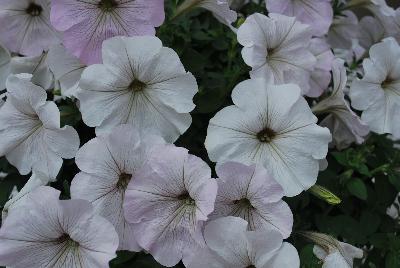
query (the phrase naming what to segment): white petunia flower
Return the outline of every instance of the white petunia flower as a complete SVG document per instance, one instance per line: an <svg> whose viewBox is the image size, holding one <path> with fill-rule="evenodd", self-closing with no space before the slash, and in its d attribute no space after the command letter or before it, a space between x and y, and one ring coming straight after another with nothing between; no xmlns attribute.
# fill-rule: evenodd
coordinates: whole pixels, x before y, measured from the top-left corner
<svg viewBox="0 0 400 268"><path fill-rule="evenodd" d="M15 74L27 73L32 74L31 82L47 90L51 89L53 86L53 82L54 80L53 75L50 70L47 63L48 56L46 51L40 55L33 57L12 57L10 64L10 73Z"/></svg>
<svg viewBox="0 0 400 268"><path fill-rule="evenodd" d="M170 267L175 265L182 259L194 253L197 247L205 245L202 231L203 225L214 208L214 204L217 192L217 182L211 178L211 171L208 165L198 157L189 154L187 150L173 145L161 145L154 149L145 165L136 173L136 178L129 183L124 203L125 218L134 225L135 236L140 246L151 253L156 260L163 265Z"/></svg>
<svg viewBox="0 0 400 268"><path fill-rule="evenodd" d="M5 85L6 81L7 78L10 73L10 67L11 55L9 51L4 47L0 44L0 91L4 89L5 89ZM1 99L0 101L1 103Z"/></svg>
<svg viewBox="0 0 400 268"><path fill-rule="evenodd" d="M306 94L310 88L309 83L310 73L313 69L316 62L316 59L309 49L309 45L311 40L311 32L309 26L300 23L293 17L289 17L278 14L269 14L269 17L257 13L248 17L245 22L241 25L237 33L238 41L243 46L242 53L243 58L247 65L253 68L250 74L252 78L268 78L272 77L276 84L281 84L293 82L300 85L303 94Z"/></svg>
<svg viewBox="0 0 400 268"><path fill-rule="evenodd" d="M3 223L7 216L10 211L16 209L16 208L24 205L27 199L28 194L41 186L44 186L48 184L50 180L48 176L40 172L33 171L31 176L24 186L20 191L13 194L11 199L7 201L3 208L2 213L2 222L3 220Z"/></svg>
<svg viewBox="0 0 400 268"><path fill-rule="evenodd" d="M10 212L0 230L0 265L10 267L20 268L33 267L74 268L101 268L109 267L108 262L115 257L118 244L118 237L112 225L105 219L96 214L89 202L82 200L59 200L60 192L50 187L42 186L27 195L25 204Z"/></svg>
<svg viewBox="0 0 400 268"><path fill-rule="evenodd" d="M225 217L210 222L205 226L204 235L207 247L198 249L194 254L183 260L186 267L191 268L201 268L205 267L210 268L273 268L300 268L300 262L297 250L290 243L284 242L280 233L275 230L270 230L248 231L247 222L241 218L233 217Z"/></svg>
<svg viewBox="0 0 400 268"><path fill-rule="evenodd" d="M210 215L210 219L214 219L227 216L234 216L244 218L248 223L248 229L252 231L257 230L275 230L281 233L284 238L288 238L292 231L293 221L293 215L288 205L282 199L284 192L281 186L269 175L267 170L261 167L255 165L249 166L234 162L228 162L217 166L216 170L217 174L218 192L216 200L214 212Z"/></svg>
<svg viewBox="0 0 400 268"><path fill-rule="evenodd" d="M229 26L236 21L237 17L237 13L230 9L230 5L228 0L187 0L181 4L178 9L176 14L180 14L188 10L196 7L200 7L208 10L212 12L215 17L221 22Z"/></svg>
<svg viewBox="0 0 400 268"><path fill-rule="evenodd" d="M76 157L76 164L82 171L76 175L71 184L71 199L85 199L92 203L96 212L107 219L114 225L119 236L120 243L119 250L141 251L133 233L135 227L125 220L124 213L122 205L126 189L130 180L134 180L138 169L146 162L149 153L152 146L163 143L161 138L150 136L145 133L140 133L130 125L121 125L112 130L112 133L106 136L102 136L92 139L79 150Z"/></svg>
<svg viewBox="0 0 400 268"><path fill-rule="evenodd" d="M32 76L27 74L10 75L6 83L7 91L7 100L0 110L0 155L5 155L8 161L18 169L21 174L26 175L33 169L48 175L51 179L55 179L62 165L62 158L73 158L78 150L79 144L79 137L76 131L72 127L68 126L60 128L60 112L54 102L46 101L47 95L44 89L31 83L30 80Z"/></svg>
<svg viewBox="0 0 400 268"><path fill-rule="evenodd" d="M328 33L327 40L333 49L334 48L350 49L352 45L352 40L357 38L358 34L358 21L357 16L352 12L346 9L341 16L337 16L335 17Z"/></svg>
<svg viewBox="0 0 400 268"><path fill-rule="evenodd" d="M103 64L97 64L87 67L83 72L76 95L80 102L80 108L84 122L91 127L97 126L96 133L103 133L109 131L115 126L122 124L130 124L139 129L146 129L147 133L160 135L168 142L173 142L188 129L192 121L189 113L195 106L192 100L198 89L196 81L193 75L185 70L178 56L172 49L164 47L158 38L150 36L143 37L115 37L105 41L103 45Z"/></svg>
<svg viewBox="0 0 400 268"><path fill-rule="evenodd" d="M53 73L55 77L55 80L59 82L61 93L64 96L70 97L75 95L78 88L78 83L80 78L83 71L86 66L80 62L80 60L68 52L63 45L57 45L51 47L48 53L47 63L50 69Z"/></svg>
<svg viewBox="0 0 400 268"><path fill-rule="evenodd" d="M330 130L317 126L317 119L312 113L307 103L300 93L300 88L293 84L276 86L268 84L264 79L252 79L243 82L236 86L232 93L232 99L235 105L229 106L218 112L210 121L205 145L211 160L216 162L235 161L247 164L255 163L264 166L282 186L286 196L294 196L314 185L317 178L319 167L319 160L324 159L328 150L328 145L331 140Z"/></svg>
<svg viewBox="0 0 400 268"><path fill-rule="evenodd" d="M370 128L373 131L379 134L389 133L393 135L395 139L400 138L400 106L400 47L394 39L388 38L382 42L372 46L369 52L370 58L365 59L363 63L365 74L362 79L353 81L350 91L351 104L355 109L363 111L361 118Z"/></svg>
<svg viewBox="0 0 400 268"><path fill-rule="evenodd" d="M333 88L331 94L316 105L312 109L315 114L328 114L320 124L322 126L326 126L331 130L333 138L333 144L340 150L348 147L354 142L360 144L364 141L364 137L369 133L369 129L367 125L361 121L357 114L354 113L345 99L344 90L346 86L347 80L346 70L344 66L344 61L340 59L336 59L332 66L333 80Z"/></svg>
<svg viewBox="0 0 400 268"><path fill-rule="evenodd" d="M321 260L323 261L323 268L353 268L353 261L355 258L359 259L363 257L363 252L362 250L351 245L343 242L341 242L332 237L328 235L318 233L306 232L303 234L309 239L316 243L313 250L314 254Z"/></svg>

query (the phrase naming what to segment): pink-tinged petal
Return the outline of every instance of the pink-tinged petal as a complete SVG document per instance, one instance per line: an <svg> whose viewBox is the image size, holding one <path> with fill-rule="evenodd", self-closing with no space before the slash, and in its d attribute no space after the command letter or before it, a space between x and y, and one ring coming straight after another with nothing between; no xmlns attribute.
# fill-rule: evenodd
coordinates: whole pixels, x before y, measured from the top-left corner
<svg viewBox="0 0 400 268"><path fill-rule="evenodd" d="M90 1L84 2L68 0L56 0L52 2L51 21L56 28L64 33L64 46L74 55L80 58L83 63L88 64L101 63L101 49L103 41L115 36L125 36L154 35L155 31L154 27L160 26L164 20L164 2L161 0L148 0L126 1L119 0L115 1L116 5L110 8L101 7L100 1Z"/></svg>

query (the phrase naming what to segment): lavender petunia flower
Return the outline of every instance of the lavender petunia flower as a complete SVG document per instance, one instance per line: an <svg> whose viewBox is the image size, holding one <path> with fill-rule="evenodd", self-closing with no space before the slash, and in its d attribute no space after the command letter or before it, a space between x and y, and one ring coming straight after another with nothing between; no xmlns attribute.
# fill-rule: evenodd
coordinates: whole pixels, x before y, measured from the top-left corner
<svg viewBox="0 0 400 268"><path fill-rule="evenodd" d="M136 178L129 183L124 203L125 216L128 221L135 224L135 236L140 246L151 253L156 260L165 266L174 266L183 258L193 253L196 248L204 245L202 230L203 223L207 220L207 216L213 211L217 190L217 182L211 178L211 171L207 164L197 157L189 154L187 150L170 145L165 145L155 148L148 161L136 174Z"/></svg>
<svg viewBox="0 0 400 268"><path fill-rule="evenodd" d="M72 54L81 59L84 64L101 63L101 49L103 41L115 36L155 35L155 31L154 27L160 26L163 22L165 17L164 10L164 0L158 0L89 0L85 1L71 0L52 0L51 21L55 28L64 33L64 45Z"/></svg>
<svg viewBox="0 0 400 268"><path fill-rule="evenodd" d="M28 56L37 56L54 44L61 43L60 36L50 24L50 0L0 0L0 40L7 48L13 52Z"/></svg>
<svg viewBox="0 0 400 268"><path fill-rule="evenodd" d="M356 15L352 12L348 10L343 12L342 16L336 17L335 18L329 30L327 38L328 43L330 44L332 48L337 48L350 49L352 45L352 40L357 38L358 34L358 19Z"/></svg>
<svg viewBox="0 0 400 268"><path fill-rule="evenodd" d="M90 268L102 268L109 267L108 262L115 257L118 244L118 237L112 225L106 220L95 213L92 206L86 200L59 200L60 192L50 187L41 186L28 195L23 205L14 210L10 211L0 230L0 265L15 268L38 267L71 268L85 267Z"/></svg>
<svg viewBox="0 0 400 268"><path fill-rule="evenodd" d="M275 84L295 83L299 85L303 94L307 94L310 88L309 83L310 73L313 69L316 63L316 59L309 49L309 45L311 40L311 32L309 26L298 22L295 18L277 14L269 14L269 17L256 13L247 18L245 22L239 28L237 34L238 42L245 47L242 50L242 56L247 65L253 68L250 73L251 78L267 78L273 80Z"/></svg>
<svg viewBox="0 0 400 268"><path fill-rule="evenodd" d="M249 166L235 162L228 162L217 166L216 170L218 177L217 181L218 185L218 192L216 200L215 209L209 218L214 219L226 216L235 216L240 217L248 221L248 230L274 230L279 231L284 238L288 238L292 230L293 222L293 216L289 207L282 199L284 192L282 188L263 167L254 165Z"/></svg>
<svg viewBox="0 0 400 268"><path fill-rule="evenodd" d="M134 234L134 226L126 221L124 217L124 213L122 205L126 189L130 181L135 179L137 171L145 162L152 146L165 142L159 137L141 133L136 129L129 125L120 125L114 129L110 135L94 138L84 145L78 152L76 158L76 164L82 171L76 175L71 184L71 198L87 200L92 203L96 212L110 221L115 227L120 239L119 250L141 251L141 249L137 243Z"/></svg>
<svg viewBox="0 0 400 268"><path fill-rule="evenodd" d="M247 222L241 218L233 217L225 217L210 222L205 226L204 235L207 246L199 249L193 254L183 260L186 267L191 268L201 268L205 267L210 268L288 268L300 268L300 263L299 256L295 247L289 243L283 242L281 234L275 230L268 230L248 231Z"/></svg>
<svg viewBox="0 0 400 268"><path fill-rule="evenodd" d="M283 14L291 17L295 17L301 22L309 25L312 29L313 35L318 36L323 36L328 32L329 28L332 23L333 19L333 10L331 4L331 0L267 0L266 2L267 8L269 12Z"/></svg>
<svg viewBox="0 0 400 268"><path fill-rule="evenodd" d="M310 47L309 48L311 52L316 58L317 61L314 69L311 73L310 80L310 89L307 93L307 96L312 97L319 97L328 87L330 83L331 79L331 74L332 64L335 58L332 52L330 47L327 43L325 39L319 38L313 38L310 43Z"/></svg>

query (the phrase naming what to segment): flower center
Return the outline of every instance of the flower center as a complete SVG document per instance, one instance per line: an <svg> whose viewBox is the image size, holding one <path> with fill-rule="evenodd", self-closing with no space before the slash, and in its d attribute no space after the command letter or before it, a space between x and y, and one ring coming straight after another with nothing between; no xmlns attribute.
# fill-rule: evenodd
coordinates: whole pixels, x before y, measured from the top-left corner
<svg viewBox="0 0 400 268"><path fill-rule="evenodd" d="M27 8L26 9L26 13L34 17L39 16L40 16L40 15L43 10L43 8L39 5L35 4L37 3L31 2Z"/></svg>
<svg viewBox="0 0 400 268"><path fill-rule="evenodd" d="M191 198L188 192L184 192L186 193L183 193L178 196L177 197L178 200L182 200L183 201L185 205L195 205L195 200Z"/></svg>
<svg viewBox="0 0 400 268"><path fill-rule="evenodd" d="M389 77L387 77L385 81L383 81L381 85L383 89L386 89L391 86L391 84L395 81Z"/></svg>
<svg viewBox="0 0 400 268"><path fill-rule="evenodd" d="M252 265L250 265L245 268L256 268L256 266Z"/></svg>
<svg viewBox="0 0 400 268"><path fill-rule="evenodd" d="M119 179L117 183L117 187L121 189L126 189L131 179L132 179L132 175L130 174L122 173L119 177Z"/></svg>
<svg viewBox="0 0 400 268"><path fill-rule="evenodd" d="M139 92L144 90L146 88L146 84L137 79L136 79L129 85L129 89L135 92Z"/></svg>
<svg viewBox="0 0 400 268"><path fill-rule="evenodd" d="M245 198L241 198L243 199L235 200L232 202L240 207L245 208L253 208L253 207L249 199Z"/></svg>
<svg viewBox="0 0 400 268"><path fill-rule="evenodd" d="M276 135L275 131L267 127L257 133L257 137L259 141L267 143L271 142Z"/></svg>
<svg viewBox="0 0 400 268"><path fill-rule="evenodd" d="M98 4L98 6L101 10L105 12L109 12L115 9L118 5L118 3L114 0L101 0Z"/></svg>
<svg viewBox="0 0 400 268"><path fill-rule="evenodd" d="M79 247L79 243L71 239L69 235L65 233L56 240L60 243L66 243L67 247L71 248L75 248Z"/></svg>

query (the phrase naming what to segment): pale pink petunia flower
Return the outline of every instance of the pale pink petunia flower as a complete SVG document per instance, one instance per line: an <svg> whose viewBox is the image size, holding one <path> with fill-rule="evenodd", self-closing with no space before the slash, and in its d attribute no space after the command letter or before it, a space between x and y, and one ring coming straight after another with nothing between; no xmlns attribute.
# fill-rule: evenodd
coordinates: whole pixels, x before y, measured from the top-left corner
<svg viewBox="0 0 400 268"><path fill-rule="evenodd" d="M307 93L307 96L312 97L319 97L328 87L330 83L331 79L331 67L335 57L325 39L321 38L313 38L310 43L310 47L309 48L311 52L316 58L317 61L314 69L311 73L310 80L310 89Z"/></svg>
<svg viewBox="0 0 400 268"><path fill-rule="evenodd" d="M17 268L36 267L75 268L83 267L92 268L107 268L110 260L114 258L118 243L118 237L112 225L105 219L96 214L89 202L82 200L59 200L60 192L50 187L41 186L28 195L23 205L14 210L10 211L0 230L0 265Z"/></svg>
<svg viewBox="0 0 400 268"><path fill-rule="evenodd" d="M266 2L267 8L269 12L283 14L288 16L295 17L301 22L309 25L312 29L313 35L318 36L323 36L328 32L329 28L332 23L333 19L333 11L331 3L331 0L268 0Z"/></svg>
<svg viewBox="0 0 400 268"><path fill-rule="evenodd" d="M247 222L239 217L223 217L210 222L205 226L204 235L207 246L196 250L196 252L183 260L184 264L188 268L251 268L300 268L300 263L299 256L295 247L289 243L283 241L281 234L275 230L268 230L248 231Z"/></svg>
<svg viewBox="0 0 400 268"><path fill-rule="evenodd" d="M161 138L143 133L129 125L120 125L112 130L109 135L97 137L86 143L78 152L76 158L76 164L82 171L76 175L71 184L71 198L87 200L92 203L96 212L110 221L115 227L120 239L119 250L141 251L141 249L137 243L134 234L134 226L125 220L123 208L122 206L126 188L131 180L135 180L137 170L146 162L148 154L153 146L164 142Z"/></svg>
<svg viewBox="0 0 400 268"><path fill-rule="evenodd" d="M165 17L163 0L89 0L85 1L71 0L53 0L50 20L56 29L63 32L64 45L72 54L81 59L84 64L101 63L101 50L103 41L115 36L155 35L155 31L154 27L160 26L163 22Z"/></svg>
<svg viewBox="0 0 400 268"><path fill-rule="evenodd" d="M129 183L124 203L125 216L128 221L135 224L135 236L140 246L151 253L158 262L165 266L174 266L183 258L191 254L197 248L204 245L202 230L203 225L214 208L214 204L217 192L217 182L211 178L211 171L207 164L196 156L188 154L188 150L171 145L163 145L154 149L147 162L136 174L136 178Z"/></svg>
<svg viewBox="0 0 400 268"><path fill-rule="evenodd" d="M61 43L60 34L50 25L50 0L0 0L0 40L7 48L13 52L28 56L37 56L48 49L51 45Z"/></svg>
<svg viewBox="0 0 400 268"><path fill-rule="evenodd" d="M214 219L226 216L234 216L243 218L247 221L249 230L276 230L285 238L289 237L292 230L293 222L293 216L289 207L282 199L284 195L283 189L272 177L264 167L253 165L250 166L235 162L228 162L217 166L216 170L217 174L218 192L216 200L215 209L209 218Z"/></svg>

